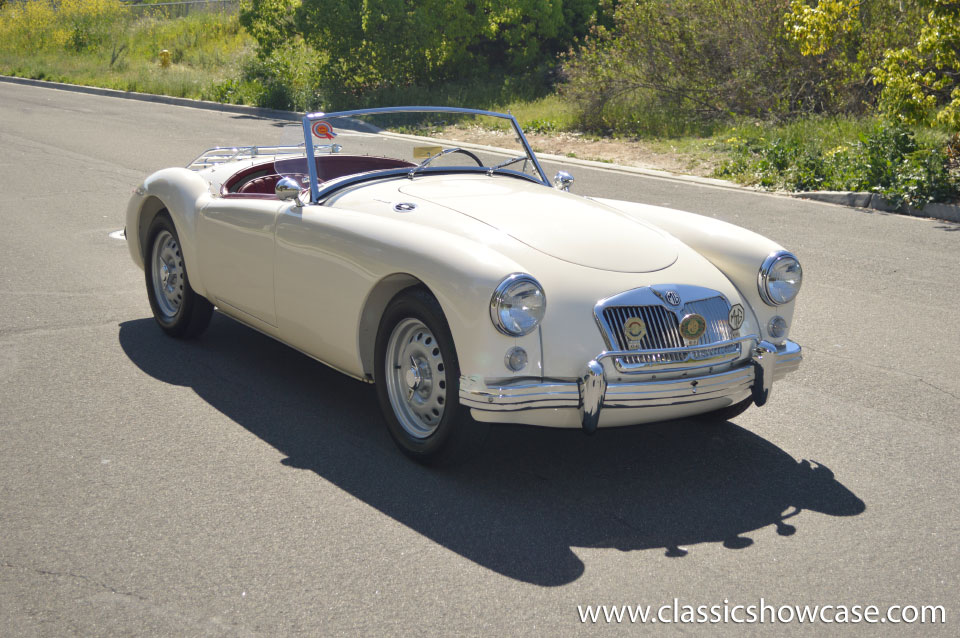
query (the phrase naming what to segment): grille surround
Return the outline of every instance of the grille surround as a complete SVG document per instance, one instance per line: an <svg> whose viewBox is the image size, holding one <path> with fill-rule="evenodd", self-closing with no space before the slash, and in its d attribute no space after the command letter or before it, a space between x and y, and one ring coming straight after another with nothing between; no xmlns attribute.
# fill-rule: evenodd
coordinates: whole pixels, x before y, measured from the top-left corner
<svg viewBox="0 0 960 638"><path fill-rule="evenodd" d="M616 367L624 372L637 371L647 367L678 366L691 362L702 362L720 359L724 362L736 360L742 352L739 343L689 352L663 352L666 350L702 346L734 339L738 334L729 327L728 318L731 305L723 295L716 291L696 287L693 295L688 288L683 296L687 301L680 306L672 307L661 302L662 295L643 294L652 289L641 289L622 294L600 302L595 309L597 322L610 349L622 351L631 351L622 327L630 317L638 317L646 323L647 333L641 341L636 355L626 355L615 359ZM705 333L695 341L683 339L679 331L679 324L686 315L695 313L703 316L707 323Z"/></svg>

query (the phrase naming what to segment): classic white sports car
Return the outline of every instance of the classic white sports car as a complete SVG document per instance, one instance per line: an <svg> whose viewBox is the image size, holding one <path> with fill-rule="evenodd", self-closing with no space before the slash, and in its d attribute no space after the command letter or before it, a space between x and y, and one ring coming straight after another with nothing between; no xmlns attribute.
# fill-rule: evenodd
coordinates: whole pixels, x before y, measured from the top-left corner
<svg viewBox="0 0 960 638"><path fill-rule="evenodd" d="M513 116L470 109L403 107L309 114L302 121L303 145L210 149L185 168L168 168L152 174L136 190L127 209L126 232L131 257L145 271L146 289L156 321L169 336L192 337L205 330L215 306L225 314L359 380L375 383L388 430L403 451L423 464L449 461L476 446L485 423L506 422L585 430L702 415L722 421L767 401L773 382L800 366L801 348L787 338L803 272L796 257L767 238L712 218L629 202L582 197L568 192L573 178L560 172L551 184ZM447 143L419 135L441 123L469 133L478 120L501 137L496 147Z"/></svg>

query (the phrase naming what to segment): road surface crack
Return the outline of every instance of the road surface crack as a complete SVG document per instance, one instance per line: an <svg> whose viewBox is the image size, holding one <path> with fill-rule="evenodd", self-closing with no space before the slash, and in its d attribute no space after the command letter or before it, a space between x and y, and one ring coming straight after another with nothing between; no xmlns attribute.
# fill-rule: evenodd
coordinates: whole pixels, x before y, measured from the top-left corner
<svg viewBox="0 0 960 638"><path fill-rule="evenodd" d="M60 572L22 565L18 565L5 561L1 561L0 567L17 570L31 572L38 575L59 578L71 578L85 582L102 590L110 592L117 595L135 598L141 601L148 602L147 598L133 592L123 591L84 575L71 572Z"/></svg>

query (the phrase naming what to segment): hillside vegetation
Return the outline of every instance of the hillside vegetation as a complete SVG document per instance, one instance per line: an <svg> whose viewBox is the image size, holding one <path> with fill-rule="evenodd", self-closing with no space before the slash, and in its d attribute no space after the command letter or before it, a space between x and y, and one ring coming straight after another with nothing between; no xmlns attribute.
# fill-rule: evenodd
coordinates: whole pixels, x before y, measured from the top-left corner
<svg viewBox="0 0 960 638"><path fill-rule="evenodd" d="M716 175L765 188L873 190L892 200L913 205L957 199L960 111L960 0L634 0L323 0L244 0L237 11L193 11L184 17L170 17L168 10L124 7L118 0L0 0L0 73L296 110L354 108L369 105L432 103L512 110L524 126L542 135L561 133L621 140L710 159Z"/></svg>

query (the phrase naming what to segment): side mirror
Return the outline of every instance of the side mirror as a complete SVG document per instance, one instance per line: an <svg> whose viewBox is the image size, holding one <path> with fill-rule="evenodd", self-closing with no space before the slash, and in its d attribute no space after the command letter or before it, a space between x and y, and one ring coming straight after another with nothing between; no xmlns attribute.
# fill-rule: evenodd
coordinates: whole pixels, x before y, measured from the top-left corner
<svg viewBox="0 0 960 638"><path fill-rule="evenodd" d="M283 201L296 200L301 192L301 186L297 181L289 177L284 177L278 181L275 187L275 193L278 198Z"/></svg>
<svg viewBox="0 0 960 638"><path fill-rule="evenodd" d="M554 183L555 187L563 191L569 191L574 181L574 177L569 173L565 171L558 171L554 178Z"/></svg>

